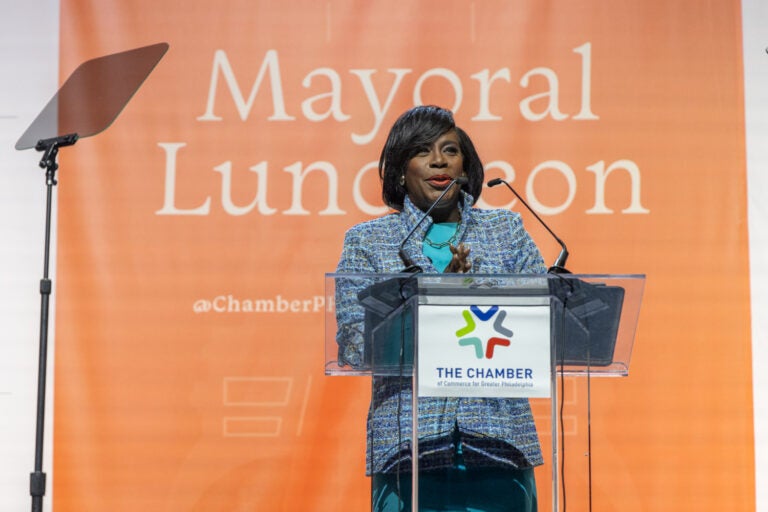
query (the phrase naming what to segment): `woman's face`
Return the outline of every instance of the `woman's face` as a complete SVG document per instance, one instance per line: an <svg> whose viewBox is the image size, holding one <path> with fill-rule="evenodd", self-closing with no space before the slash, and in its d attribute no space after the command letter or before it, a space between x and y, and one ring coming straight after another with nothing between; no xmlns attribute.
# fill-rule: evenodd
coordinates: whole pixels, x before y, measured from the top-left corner
<svg viewBox="0 0 768 512"><path fill-rule="evenodd" d="M408 161L405 177L405 187L409 198L421 211L426 211L445 189L450 185L451 181L463 175L463 156L461 152L459 138L454 129L443 134L430 145L419 149L418 153ZM460 187L456 184L433 210L432 216L435 222L457 222L459 218L458 202Z"/></svg>

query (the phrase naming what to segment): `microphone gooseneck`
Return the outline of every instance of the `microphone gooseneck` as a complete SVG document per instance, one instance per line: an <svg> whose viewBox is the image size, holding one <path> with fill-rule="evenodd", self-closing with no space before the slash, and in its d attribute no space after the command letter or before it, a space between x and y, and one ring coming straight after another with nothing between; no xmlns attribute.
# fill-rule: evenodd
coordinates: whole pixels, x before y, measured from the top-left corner
<svg viewBox="0 0 768 512"><path fill-rule="evenodd" d="M405 245L413 234L452 187L457 184L462 185L468 183L468 178L461 176L454 179L450 183L430 206L412 229L408 233L399 246L398 254L406 268L402 271L405 273L418 273L423 272L423 269L414 263L411 258L407 255L404 249Z"/></svg>
<svg viewBox="0 0 768 512"><path fill-rule="evenodd" d="M487 182L487 187L492 187L503 184L517 197L527 210L531 212L538 221L550 234L558 243L561 247L561 251L552 266L548 269L548 273L555 274L569 274L570 272L565 267L566 262L569 255L566 245L549 227L516 191L511 185L501 178L495 178Z"/></svg>

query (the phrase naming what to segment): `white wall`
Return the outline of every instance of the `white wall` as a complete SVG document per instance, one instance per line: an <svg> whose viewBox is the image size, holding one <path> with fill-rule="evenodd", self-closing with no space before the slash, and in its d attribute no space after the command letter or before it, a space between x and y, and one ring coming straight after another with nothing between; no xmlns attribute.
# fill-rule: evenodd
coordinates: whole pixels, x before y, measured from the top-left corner
<svg viewBox="0 0 768 512"><path fill-rule="evenodd" d="M43 275L43 262L45 207L45 172L37 166L41 155L33 150L16 151L13 145L55 92L58 84L59 0L3 0L0 9L0 511L30 510L29 475L34 467L37 379L40 314L39 282ZM48 440L44 450L44 470L48 477L48 488L44 500L45 510L51 510L51 422L45 427ZM49 342L53 342L54 308L52 303ZM52 400L49 390L46 416L50 421ZM48 356L50 370L53 362L53 349L51 345ZM51 247L55 248L55 225ZM55 266L49 274L55 279Z"/></svg>
<svg viewBox="0 0 768 512"><path fill-rule="evenodd" d="M753 380L756 462L756 511L768 510L768 374L765 367L768 362L768 201L765 196L768 192L768 5L764 0L743 0L744 54L748 184L748 207L750 244L753 365Z"/></svg>

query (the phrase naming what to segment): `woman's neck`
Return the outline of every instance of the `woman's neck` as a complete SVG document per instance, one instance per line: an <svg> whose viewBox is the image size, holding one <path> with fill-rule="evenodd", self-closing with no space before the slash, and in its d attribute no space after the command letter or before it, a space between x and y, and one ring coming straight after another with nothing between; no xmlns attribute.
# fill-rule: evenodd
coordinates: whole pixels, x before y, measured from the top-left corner
<svg viewBox="0 0 768 512"><path fill-rule="evenodd" d="M437 209L433 210L431 214L432 219L434 223L458 223L461 218L461 213L458 207L455 207L448 211L437 211Z"/></svg>

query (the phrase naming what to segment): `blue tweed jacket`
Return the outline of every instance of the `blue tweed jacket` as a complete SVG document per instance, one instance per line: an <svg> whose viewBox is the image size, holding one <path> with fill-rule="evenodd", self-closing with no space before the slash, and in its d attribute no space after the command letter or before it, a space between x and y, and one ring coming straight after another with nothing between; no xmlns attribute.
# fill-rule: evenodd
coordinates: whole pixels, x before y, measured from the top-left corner
<svg viewBox="0 0 768 512"><path fill-rule="evenodd" d="M544 463L529 404L526 399L456 398L419 398L419 469L450 468L454 463L454 433L459 431L465 463L468 467L501 467L527 468ZM456 240L469 246L473 273L542 273L546 270L538 249L524 228L519 215L507 210L483 210L471 207L473 198L463 193L462 215ZM411 382L409 378L375 377L368 420L367 474L410 469L411 409ZM406 198L403 211L358 224L346 233L342 254L337 269L337 273L397 273L404 269L398 254L399 245L424 214ZM361 285L338 280L337 285L337 304L339 359L342 364L359 365L363 362L363 311L356 298ZM422 242L432 222L428 217L405 245L405 250L415 264L432 273L438 272L422 251Z"/></svg>

